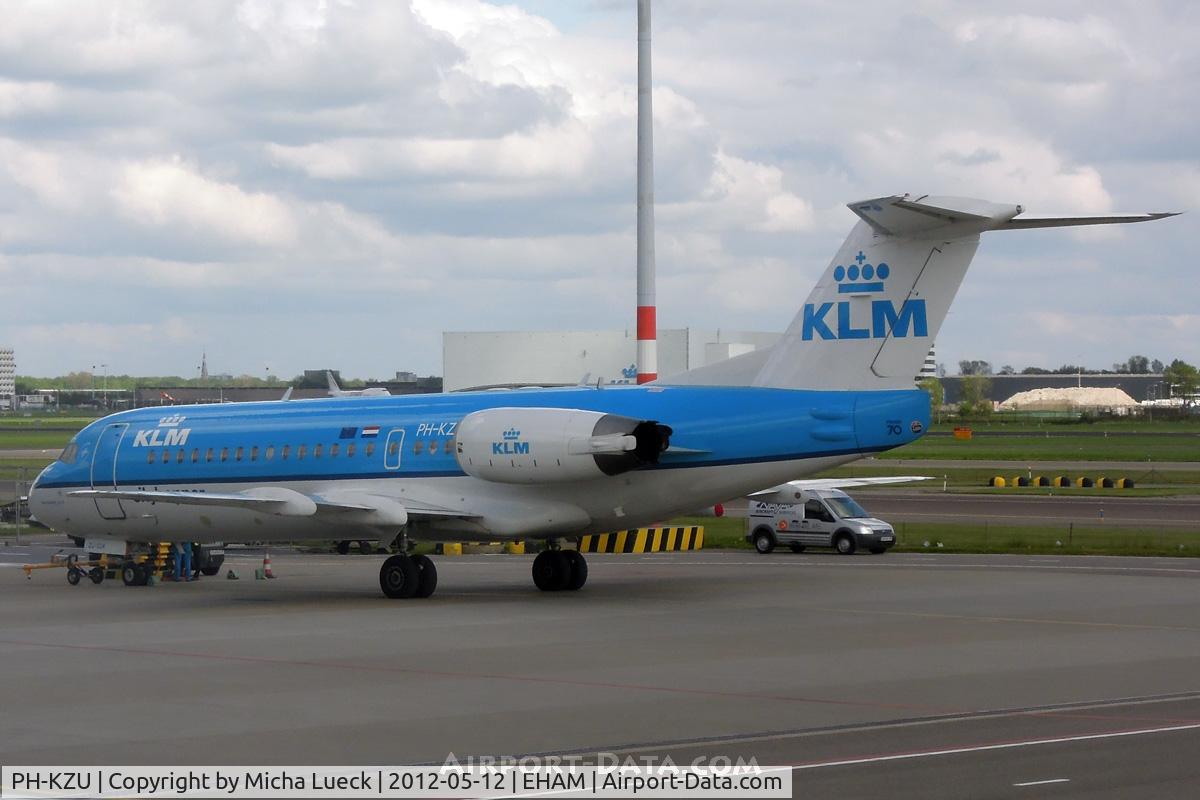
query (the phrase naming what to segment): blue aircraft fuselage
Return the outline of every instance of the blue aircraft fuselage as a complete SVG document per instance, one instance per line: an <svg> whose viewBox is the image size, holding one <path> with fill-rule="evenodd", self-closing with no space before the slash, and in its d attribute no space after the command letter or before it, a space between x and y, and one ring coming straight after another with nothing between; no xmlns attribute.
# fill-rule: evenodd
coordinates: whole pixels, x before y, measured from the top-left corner
<svg viewBox="0 0 1200 800"><path fill-rule="evenodd" d="M160 540L180 537L232 541L242 538L307 538L320 534L320 523L337 526L337 519L290 520L286 529L251 511L232 511L217 518L212 511L70 496L73 490L119 488L207 492L286 487L317 496L351 488L411 504L457 509L463 516L440 527L462 526L503 536L567 534L640 524L701 507L913 441L927 429L929 396L921 391L836 392L736 387L650 386L570 388L161 407L120 412L90 424L74 438L60 459L42 472L30 493L35 516L69 534ZM577 409L653 421L671 428L670 446L656 462L632 471L585 482L515 485L471 477L460 464L456 440L463 418L475 411L504 408ZM500 459L521 443L499 439L491 445ZM539 506L560 511L539 514Z"/></svg>

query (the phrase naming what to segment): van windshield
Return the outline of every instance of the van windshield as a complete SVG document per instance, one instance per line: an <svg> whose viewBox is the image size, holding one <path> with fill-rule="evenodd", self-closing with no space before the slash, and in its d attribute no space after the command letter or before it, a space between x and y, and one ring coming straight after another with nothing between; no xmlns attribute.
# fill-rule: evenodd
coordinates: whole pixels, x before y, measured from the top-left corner
<svg viewBox="0 0 1200 800"><path fill-rule="evenodd" d="M844 497L828 497L824 498L825 501L839 518L848 519L869 517L868 512L849 496Z"/></svg>

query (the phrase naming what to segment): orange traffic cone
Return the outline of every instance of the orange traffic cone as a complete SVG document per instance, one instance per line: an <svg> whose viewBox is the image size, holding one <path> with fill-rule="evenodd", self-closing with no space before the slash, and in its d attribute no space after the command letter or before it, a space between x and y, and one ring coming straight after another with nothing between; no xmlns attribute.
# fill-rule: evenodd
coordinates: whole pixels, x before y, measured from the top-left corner
<svg viewBox="0 0 1200 800"><path fill-rule="evenodd" d="M264 576L269 579L273 579L276 577L272 571L271 558L268 552L264 556L263 569Z"/></svg>

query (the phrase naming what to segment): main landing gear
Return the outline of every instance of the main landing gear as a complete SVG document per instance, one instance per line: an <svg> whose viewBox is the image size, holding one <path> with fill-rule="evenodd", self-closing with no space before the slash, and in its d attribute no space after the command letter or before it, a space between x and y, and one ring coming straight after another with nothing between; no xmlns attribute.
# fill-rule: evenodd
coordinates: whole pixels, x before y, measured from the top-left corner
<svg viewBox="0 0 1200 800"><path fill-rule="evenodd" d="M543 550L535 559L532 568L532 574L535 585L543 591L579 590L585 583L588 575L587 562L581 553L576 550L550 550Z"/></svg>
<svg viewBox="0 0 1200 800"><path fill-rule="evenodd" d="M386 596L393 599L426 598L433 594L437 585L437 572L434 563L428 556L400 554L389 557L381 567L379 576L381 589Z"/></svg>

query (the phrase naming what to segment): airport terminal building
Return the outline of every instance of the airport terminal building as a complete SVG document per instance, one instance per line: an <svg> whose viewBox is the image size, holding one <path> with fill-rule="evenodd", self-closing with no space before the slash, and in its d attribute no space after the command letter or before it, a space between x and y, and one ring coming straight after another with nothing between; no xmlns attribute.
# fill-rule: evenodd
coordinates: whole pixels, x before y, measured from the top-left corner
<svg viewBox="0 0 1200 800"><path fill-rule="evenodd" d="M633 331L625 330L601 331L543 331L443 332L443 376L445 391L522 386L574 385L580 383L631 384L636 382L637 339ZM667 377L772 345L781 337L779 333L682 328L658 330L658 375Z"/></svg>

